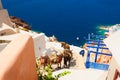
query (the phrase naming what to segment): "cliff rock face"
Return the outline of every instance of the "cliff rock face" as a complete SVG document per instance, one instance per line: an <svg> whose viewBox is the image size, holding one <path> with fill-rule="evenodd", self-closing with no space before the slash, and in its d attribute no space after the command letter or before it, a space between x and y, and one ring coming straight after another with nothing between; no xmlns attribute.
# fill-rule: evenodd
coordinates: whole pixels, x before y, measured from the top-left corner
<svg viewBox="0 0 120 80"><path fill-rule="evenodd" d="M10 18L11 22L16 23L14 24L18 25L22 27L30 30L30 26L24 21L21 19L14 16L10 16Z"/></svg>

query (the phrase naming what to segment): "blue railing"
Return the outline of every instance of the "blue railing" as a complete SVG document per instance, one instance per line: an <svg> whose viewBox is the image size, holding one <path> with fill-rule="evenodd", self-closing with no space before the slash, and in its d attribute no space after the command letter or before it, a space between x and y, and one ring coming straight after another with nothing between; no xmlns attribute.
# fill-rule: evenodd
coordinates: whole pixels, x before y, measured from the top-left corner
<svg viewBox="0 0 120 80"><path fill-rule="evenodd" d="M91 68L103 70L108 70L109 66L106 62L106 64L100 63L97 62L97 59L99 54L102 55L108 56L112 56L112 54L111 53L99 52L100 49L105 50L109 50L103 42L103 39L107 37L100 35L98 35L88 34L88 38L86 44L87 44L88 52L86 61L85 66L86 64L86 68ZM95 58L94 62L92 62L90 61L90 57L91 53L94 53L95 54ZM93 51L89 48L95 49L95 51Z"/></svg>

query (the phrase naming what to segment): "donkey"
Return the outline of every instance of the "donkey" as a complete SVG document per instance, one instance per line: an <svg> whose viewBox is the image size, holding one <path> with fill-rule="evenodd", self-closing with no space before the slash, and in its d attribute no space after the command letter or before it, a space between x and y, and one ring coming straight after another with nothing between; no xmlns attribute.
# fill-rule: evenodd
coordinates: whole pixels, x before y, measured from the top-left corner
<svg viewBox="0 0 120 80"><path fill-rule="evenodd" d="M59 69L60 67L61 69L61 64L63 56L60 52L60 54L57 54L58 52L55 53L50 56L50 64L52 65L53 64L57 64Z"/></svg>
<svg viewBox="0 0 120 80"><path fill-rule="evenodd" d="M44 56L40 56L40 59L39 57L41 65L45 66L44 67L44 68L49 64L50 60L50 57L49 59L48 55Z"/></svg>
<svg viewBox="0 0 120 80"><path fill-rule="evenodd" d="M64 61L64 67L68 67L69 68L70 67L70 63L72 56L72 50L71 52L70 48L69 44L68 44L64 42L62 42L61 45L64 49L63 53ZM67 65L67 63L68 63L68 64Z"/></svg>

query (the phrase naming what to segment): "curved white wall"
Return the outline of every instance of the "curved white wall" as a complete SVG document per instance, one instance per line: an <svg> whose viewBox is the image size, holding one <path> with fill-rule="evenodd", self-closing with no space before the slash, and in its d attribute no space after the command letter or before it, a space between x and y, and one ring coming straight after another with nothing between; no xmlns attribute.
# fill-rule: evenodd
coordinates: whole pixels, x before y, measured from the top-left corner
<svg viewBox="0 0 120 80"><path fill-rule="evenodd" d="M35 56L38 57L41 55L42 55L42 53L45 49L46 45L45 47L46 42L45 39L45 34L43 33L39 33L41 34L37 34L37 35L33 37L34 43Z"/></svg>

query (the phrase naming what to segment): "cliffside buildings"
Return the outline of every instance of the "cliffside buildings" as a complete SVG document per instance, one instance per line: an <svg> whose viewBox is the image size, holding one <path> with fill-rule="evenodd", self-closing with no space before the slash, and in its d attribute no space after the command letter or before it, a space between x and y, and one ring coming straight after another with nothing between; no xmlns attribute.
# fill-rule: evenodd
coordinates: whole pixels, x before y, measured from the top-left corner
<svg viewBox="0 0 120 80"><path fill-rule="evenodd" d="M41 56L42 54L46 49L46 37L44 33L37 33L30 30L26 31L25 32L22 28L21 30L21 26L17 27L15 27L14 23L11 22L9 16L9 15L6 9L3 9L1 1L0 2L0 80L37 80L37 78L35 66L35 58ZM120 30L116 31L115 29L116 32L110 35L109 36L109 37L104 40L105 43L111 52L113 56L110 63L110 67L109 67L108 71L102 71L94 69L80 70L70 70L74 72L73 73L67 77L64 77L58 80L64 80L70 78L71 80L75 79L76 80L98 80L120 80L120 42ZM76 49L72 50L80 56L79 54ZM55 47L58 45L54 45L51 47ZM61 47L60 44L59 47ZM79 61L80 60L76 61L79 62ZM78 56L77 57L78 59ZM83 64L84 66L84 63ZM79 74L76 74L77 73Z"/></svg>

